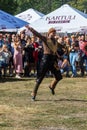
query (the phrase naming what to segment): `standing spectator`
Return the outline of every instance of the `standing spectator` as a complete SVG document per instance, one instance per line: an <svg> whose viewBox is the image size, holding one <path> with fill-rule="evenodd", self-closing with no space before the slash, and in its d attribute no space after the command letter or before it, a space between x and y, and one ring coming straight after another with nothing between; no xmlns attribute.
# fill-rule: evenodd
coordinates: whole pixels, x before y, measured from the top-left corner
<svg viewBox="0 0 87 130"><path fill-rule="evenodd" d="M26 44L25 35L25 31L22 31L20 34L20 40L22 48L24 48ZM24 68L24 62L25 58L24 60L24 54L22 58L23 66Z"/></svg>
<svg viewBox="0 0 87 130"><path fill-rule="evenodd" d="M4 76L6 76L7 72L7 67L9 66L9 62L11 55L11 53L8 49L7 45L5 44L3 44L2 49L0 52L0 63L1 63L0 67L4 69Z"/></svg>
<svg viewBox="0 0 87 130"><path fill-rule="evenodd" d="M79 61L81 72L81 76L83 77L85 73L85 68L87 73L87 41L85 40L85 36L83 35L81 35L79 39L79 43L80 51L80 61ZM84 62L85 64L86 67L84 67Z"/></svg>
<svg viewBox="0 0 87 130"><path fill-rule="evenodd" d="M76 77L77 75L76 61L76 59L78 55L79 46L79 42L77 41L75 36L73 34L71 37L71 45L69 51L70 51L69 56L70 63L71 67L72 75L71 77Z"/></svg>
<svg viewBox="0 0 87 130"><path fill-rule="evenodd" d="M31 42L31 38L28 36L26 40L27 41L25 46L23 50L24 50L24 76L28 77L29 75L30 77L30 73L32 68L32 64L34 64L34 60L33 53L35 49L34 48L33 44Z"/></svg>
<svg viewBox="0 0 87 130"><path fill-rule="evenodd" d="M35 76L35 71L37 74L36 70L37 72L37 67L38 59L38 55L39 45L37 41L36 40L36 36L33 35L31 38L31 42L34 47L33 55L34 59L34 74Z"/></svg>
<svg viewBox="0 0 87 130"><path fill-rule="evenodd" d="M11 37L10 49L12 56L10 59L10 61L9 65L10 63L9 68L9 72L10 76L13 76L14 66L13 55L14 57L14 45L16 34L12 34Z"/></svg>
<svg viewBox="0 0 87 130"><path fill-rule="evenodd" d="M23 31L21 34L20 32L20 39L22 47L24 47L26 45L25 34Z"/></svg>
<svg viewBox="0 0 87 130"><path fill-rule="evenodd" d="M1 49L4 43L3 39L3 35L4 34L0 33L0 49Z"/></svg>
<svg viewBox="0 0 87 130"><path fill-rule="evenodd" d="M43 45L41 39L38 37L37 36L37 41L39 45L38 50L38 55L37 68L37 77L38 77L40 66L41 61L43 56Z"/></svg>
<svg viewBox="0 0 87 130"><path fill-rule="evenodd" d="M21 73L23 72L23 68L22 55L22 47L21 42L19 36L17 36L15 37L14 48L14 58L13 56L14 60L14 64L15 68L16 78L21 78Z"/></svg>

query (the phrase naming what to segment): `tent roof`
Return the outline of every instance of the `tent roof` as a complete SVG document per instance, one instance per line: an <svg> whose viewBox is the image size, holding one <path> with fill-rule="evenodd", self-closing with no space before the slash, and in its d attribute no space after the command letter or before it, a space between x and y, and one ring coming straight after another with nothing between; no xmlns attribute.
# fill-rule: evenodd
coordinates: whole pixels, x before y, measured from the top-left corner
<svg viewBox="0 0 87 130"><path fill-rule="evenodd" d="M31 26L35 29L40 32L46 32L50 29L49 28L53 27L56 28L57 31L60 32L72 32L81 31L79 30L87 28L87 14L84 13L74 8L73 8L67 4L65 4L59 8L48 14L36 21L30 24L30 26Z"/></svg>
<svg viewBox="0 0 87 130"><path fill-rule="evenodd" d="M0 30L3 29L15 29L20 28L28 24L28 23L24 21L19 19L20 18L17 18L12 15L1 10L0 11Z"/></svg>
<svg viewBox="0 0 87 130"><path fill-rule="evenodd" d="M31 8L23 12L16 15L16 17L17 17L30 23L31 23L40 18L44 16L44 14L34 9Z"/></svg>

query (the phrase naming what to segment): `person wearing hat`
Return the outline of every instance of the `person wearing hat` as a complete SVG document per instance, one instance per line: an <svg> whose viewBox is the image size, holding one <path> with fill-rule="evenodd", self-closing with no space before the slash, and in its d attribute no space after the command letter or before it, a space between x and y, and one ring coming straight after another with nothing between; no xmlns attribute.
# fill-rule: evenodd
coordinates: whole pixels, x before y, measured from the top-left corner
<svg viewBox="0 0 87 130"><path fill-rule="evenodd" d="M48 71L49 70L53 73L55 78L54 79L49 86L49 88L52 94L53 94L54 96L55 92L54 90L57 84L62 78L61 72L60 71L58 67L58 65L56 61L57 57L56 59L56 54L58 47L58 43L56 39L55 38L56 32L55 28L50 28L47 34L47 36L43 36L31 27L27 26L28 29L35 35L40 38L43 42L43 55L42 60L40 66L39 73L37 77L36 83L34 87L34 89L31 95L32 95L32 100L34 100L34 102L37 94L37 92L39 87L45 75Z"/></svg>

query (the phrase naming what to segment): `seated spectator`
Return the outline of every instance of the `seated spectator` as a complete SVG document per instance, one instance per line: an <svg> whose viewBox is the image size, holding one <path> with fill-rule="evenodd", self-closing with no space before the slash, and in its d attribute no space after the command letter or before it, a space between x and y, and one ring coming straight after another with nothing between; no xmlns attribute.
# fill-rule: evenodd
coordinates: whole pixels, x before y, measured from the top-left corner
<svg viewBox="0 0 87 130"><path fill-rule="evenodd" d="M65 71L66 73L66 77L70 77L69 74L69 62L67 58L62 59L62 58L58 60L58 66L60 69L62 75Z"/></svg>

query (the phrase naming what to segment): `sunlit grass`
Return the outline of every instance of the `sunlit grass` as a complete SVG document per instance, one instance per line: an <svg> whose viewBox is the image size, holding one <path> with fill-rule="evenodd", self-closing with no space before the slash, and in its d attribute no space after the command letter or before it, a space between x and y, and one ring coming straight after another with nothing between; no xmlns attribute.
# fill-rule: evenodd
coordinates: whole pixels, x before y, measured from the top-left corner
<svg viewBox="0 0 87 130"><path fill-rule="evenodd" d="M59 83L56 88L56 95L52 96L48 87L53 78L45 78L40 86L35 103L31 101L31 93L35 84L35 78L24 78L20 79L10 78L5 78L7 79L2 79L0 82L0 130L87 130L87 79L85 78L65 78L61 81Z"/></svg>

